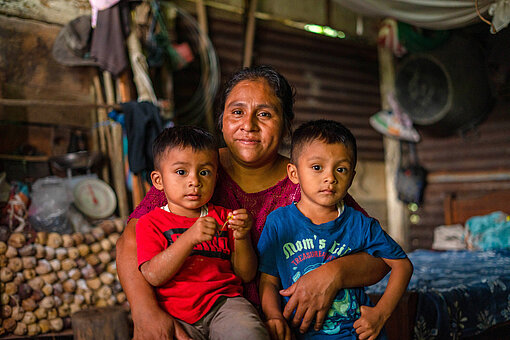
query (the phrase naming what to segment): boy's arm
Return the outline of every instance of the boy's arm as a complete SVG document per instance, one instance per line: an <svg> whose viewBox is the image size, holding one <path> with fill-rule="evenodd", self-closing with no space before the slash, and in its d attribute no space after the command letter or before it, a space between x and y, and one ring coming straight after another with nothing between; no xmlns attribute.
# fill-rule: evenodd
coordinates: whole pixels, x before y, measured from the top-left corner
<svg viewBox="0 0 510 340"><path fill-rule="evenodd" d="M187 257L191 254L194 244L188 240L184 232L176 241L151 259L145 262L140 266L140 270L145 279L153 286L157 287L165 283L173 277L179 270L185 261Z"/></svg>
<svg viewBox="0 0 510 340"><path fill-rule="evenodd" d="M137 267L137 249L135 231L135 226L138 219L131 219L116 244L116 260L119 279L128 299L134 324L134 329L133 340L147 340L151 339L164 340L169 340L174 338L179 339L191 339L176 321L167 313L161 309L157 302L153 289L143 277Z"/></svg>
<svg viewBox="0 0 510 340"><path fill-rule="evenodd" d="M404 294L411 277L413 270L412 264L407 257L404 259L383 259L385 263L391 267L390 275L387 286L384 293L378 302L375 307L361 306L361 317L354 323L354 327L360 338L366 339L375 338L378 334Z"/></svg>
<svg viewBox="0 0 510 340"><path fill-rule="evenodd" d="M257 257L253 248L250 236L247 234L246 238L242 239L235 239L234 244L234 250L232 256L232 264L234 272L244 282L248 282L252 281L255 277L257 272Z"/></svg>
<svg viewBox="0 0 510 340"><path fill-rule="evenodd" d="M261 273L259 285L259 293L261 301L261 305L263 312L266 317L266 323L272 338L273 339L278 339L291 340L291 332L287 322L283 316L281 309L280 300L281 298L279 293L280 287L280 282L278 278L274 276L265 273Z"/></svg>
<svg viewBox="0 0 510 340"><path fill-rule="evenodd" d="M216 232L217 228L217 223L215 219L208 216L198 218L196 222L187 230L183 233L168 247L141 265L140 269L144 277L152 286L159 286L165 283L173 277L179 270L187 258L191 253L195 245L205 241L211 241Z"/></svg>
<svg viewBox="0 0 510 340"><path fill-rule="evenodd" d="M231 212L227 221L228 228L232 230L232 235L234 239L234 247L231 258L232 266L235 274L242 279L243 282L250 282L255 278L257 271L257 258L251 242L250 232L252 225L252 219L250 214L244 209L238 209Z"/></svg>

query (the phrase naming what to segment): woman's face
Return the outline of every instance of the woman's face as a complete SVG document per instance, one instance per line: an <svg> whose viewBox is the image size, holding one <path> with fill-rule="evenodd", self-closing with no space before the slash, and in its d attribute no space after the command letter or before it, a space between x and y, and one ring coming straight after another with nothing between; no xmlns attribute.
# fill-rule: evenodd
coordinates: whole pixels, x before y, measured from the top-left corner
<svg viewBox="0 0 510 340"><path fill-rule="evenodd" d="M283 129L283 115L280 101L265 79L245 80L238 83L231 91L226 100L223 115L223 124L222 133L227 146L236 161L240 163L252 166L263 165L274 160L278 153Z"/></svg>

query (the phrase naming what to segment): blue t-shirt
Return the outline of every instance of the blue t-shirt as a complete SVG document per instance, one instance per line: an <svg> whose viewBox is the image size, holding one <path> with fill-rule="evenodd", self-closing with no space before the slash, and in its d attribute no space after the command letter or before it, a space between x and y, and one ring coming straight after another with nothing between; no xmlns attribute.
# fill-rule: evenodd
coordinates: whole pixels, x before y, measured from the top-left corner
<svg viewBox="0 0 510 340"><path fill-rule="evenodd" d="M348 254L360 252L365 252L374 256L391 259L404 259L406 255L399 245L384 231L375 219L367 217L347 205L344 210L335 220L322 224L316 225L299 211L295 204L276 209L268 216L258 244L258 250L260 254L259 271L279 278L284 289L288 288L302 276L325 263ZM339 290L321 330L317 332L311 328L306 334L300 335L300 339L322 339L330 336L336 339L358 339L352 323L360 317L360 305L371 305L363 287ZM284 303L289 302L286 296Z"/></svg>

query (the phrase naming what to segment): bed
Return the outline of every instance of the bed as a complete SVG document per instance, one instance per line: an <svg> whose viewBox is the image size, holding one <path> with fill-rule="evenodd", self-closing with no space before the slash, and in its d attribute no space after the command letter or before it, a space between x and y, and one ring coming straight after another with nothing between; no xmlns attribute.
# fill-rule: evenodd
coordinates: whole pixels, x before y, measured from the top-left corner
<svg viewBox="0 0 510 340"><path fill-rule="evenodd" d="M390 340L410 339L425 340L445 339L496 340L510 339L510 250L491 250L483 251L471 250L437 251L419 249L408 254L415 268L408 290L386 324L386 330ZM445 225L459 224L464 225L469 218L499 211L510 213L510 191L500 191L465 197L448 196L445 200ZM374 302L379 299L387 283L387 277L379 283L366 289Z"/></svg>

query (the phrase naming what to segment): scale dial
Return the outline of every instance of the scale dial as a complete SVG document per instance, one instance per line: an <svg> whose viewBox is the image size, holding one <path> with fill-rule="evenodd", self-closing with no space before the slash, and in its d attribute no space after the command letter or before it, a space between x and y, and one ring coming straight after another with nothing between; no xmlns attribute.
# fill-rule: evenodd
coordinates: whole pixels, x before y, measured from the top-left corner
<svg viewBox="0 0 510 340"><path fill-rule="evenodd" d="M79 210L87 216L94 219L102 219L110 216L114 213L117 203L115 193L109 185L100 179L86 179L81 181L75 186L74 193L74 203Z"/></svg>

